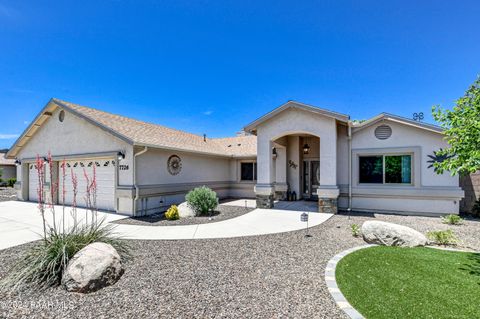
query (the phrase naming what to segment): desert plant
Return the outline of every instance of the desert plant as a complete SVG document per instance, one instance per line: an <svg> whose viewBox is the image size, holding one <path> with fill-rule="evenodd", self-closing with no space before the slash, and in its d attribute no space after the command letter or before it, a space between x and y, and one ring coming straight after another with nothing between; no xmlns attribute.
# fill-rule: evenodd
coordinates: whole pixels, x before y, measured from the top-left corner
<svg viewBox="0 0 480 319"><path fill-rule="evenodd" d="M196 214L203 215L207 214L218 206L219 201L216 193L212 190L206 186L202 186L194 189L189 192L186 196L186 200L196 213Z"/></svg>
<svg viewBox="0 0 480 319"><path fill-rule="evenodd" d="M352 235L352 236L357 237L360 235L360 228L358 224L354 224L350 225L350 227Z"/></svg>
<svg viewBox="0 0 480 319"><path fill-rule="evenodd" d="M9 178L11 179L7 179L7 185L8 187L12 187L14 186L16 182L16 178Z"/></svg>
<svg viewBox="0 0 480 319"><path fill-rule="evenodd" d="M129 245L112 234L114 229L110 224L104 225L104 220L101 220L94 225L88 224L78 225L65 233L58 233L51 228L47 231L46 240L39 243L27 251L25 255L14 265L8 274L0 283L0 289L5 290L19 290L29 287L36 289L43 289L54 286L58 286L61 281L62 275L72 257L79 251L86 246L95 242L103 242L112 245L118 252L122 258L129 259L131 255Z"/></svg>
<svg viewBox="0 0 480 319"><path fill-rule="evenodd" d="M455 245L459 242L457 238L452 231L453 230L442 230L440 231L431 231L427 233L427 237L432 241L437 244L442 245Z"/></svg>
<svg viewBox="0 0 480 319"><path fill-rule="evenodd" d="M442 218L442 222L446 224L454 225L458 225L462 223L463 219L459 216L454 214L451 214L441 217Z"/></svg>
<svg viewBox="0 0 480 319"><path fill-rule="evenodd" d="M108 243L114 247L123 258L130 259L130 246L114 235L114 226L105 223L104 219L97 219L96 198L96 181L95 166L93 166L93 176L91 177L84 171L87 186L85 202L87 208L84 222L78 220L76 205L76 198L78 191L78 183L77 176L71 171L73 190L73 204L71 212L74 223L70 228L65 229L65 179L66 175L65 162L61 166L62 170L63 186L61 194L63 207L60 223L56 223L54 199L59 185L58 180L54 180L52 159L49 153L47 162L50 167L50 186L46 187L44 178L46 161L38 156L35 165L39 177L38 192L38 207L43 223L43 237L40 242L28 250L25 254L12 268L6 277L0 281L0 290L16 290L30 286L36 290L58 285L70 259L80 250L91 243L98 242ZM53 221L50 225L45 216L50 213ZM46 190L50 193L46 196Z"/></svg>
<svg viewBox="0 0 480 319"><path fill-rule="evenodd" d="M177 220L180 218L178 208L176 205L172 205L167 211L165 214L165 218L168 220Z"/></svg>

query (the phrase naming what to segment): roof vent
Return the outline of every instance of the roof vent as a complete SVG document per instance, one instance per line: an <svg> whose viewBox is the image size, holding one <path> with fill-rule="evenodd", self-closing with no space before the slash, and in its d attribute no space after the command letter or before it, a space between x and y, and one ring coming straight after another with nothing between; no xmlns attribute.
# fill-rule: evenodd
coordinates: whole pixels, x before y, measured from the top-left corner
<svg viewBox="0 0 480 319"><path fill-rule="evenodd" d="M205 142L206 142L207 135L205 134L203 134L204 143Z"/></svg>
<svg viewBox="0 0 480 319"><path fill-rule="evenodd" d="M384 124L379 126L375 129L375 135L377 139L381 140L385 140L389 138L392 134L392 130L390 126Z"/></svg>

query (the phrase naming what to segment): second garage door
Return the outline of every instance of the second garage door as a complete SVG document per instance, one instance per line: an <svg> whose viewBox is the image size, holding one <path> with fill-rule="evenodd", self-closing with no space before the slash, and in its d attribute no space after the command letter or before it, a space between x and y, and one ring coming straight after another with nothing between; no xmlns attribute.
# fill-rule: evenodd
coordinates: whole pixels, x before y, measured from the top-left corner
<svg viewBox="0 0 480 319"><path fill-rule="evenodd" d="M73 193L73 188L72 173L77 176L78 185L77 188L78 192L76 198L76 205L79 207L86 207L86 193L87 183L85 175L86 173L91 180L93 176L93 169L95 166L95 172L97 184L96 201L96 205L99 210L115 211L115 166L116 164L114 160L86 159L88 160L83 160L65 161L66 169L65 188L66 192L65 197L65 205L73 205L74 198ZM60 171L59 176L60 178L59 203L62 203L62 167L60 162L59 169Z"/></svg>

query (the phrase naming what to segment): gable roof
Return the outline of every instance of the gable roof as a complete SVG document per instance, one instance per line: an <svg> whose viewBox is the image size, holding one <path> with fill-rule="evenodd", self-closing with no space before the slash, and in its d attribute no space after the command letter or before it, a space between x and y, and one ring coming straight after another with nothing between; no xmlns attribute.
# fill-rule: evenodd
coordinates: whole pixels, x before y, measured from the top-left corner
<svg viewBox="0 0 480 319"><path fill-rule="evenodd" d="M151 123L141 121L87 107L53 98L35 119L32 123L19 138L11 149L6 155L12 159L36 132L41 125L48 119L57 108L61 108L74 114L111 134L132 145L145 146L157 148L191 152L213 155L233 157L243 157L256 156L256 136L236 137L225 139L208 138L204 140L205 137L186 132ZM228 147L229 144L235 144L235 147Z"/></svg>
<svg viewBox="0 0 480 319"><path fill-rule="evenodd" d="M364 122L352 125L353 130L352 132L354 133L371 126L381 121L388 120L410 126L430 131L436 133L443 134L443 129L439 126L413 120L400 116L388 113L382 113Z"/></svg>
<svg viewBox="0 0 480 319"><path fill-rule="evenodd" d="M4 156L6 156L6 153L0 153L0 166L15 166L15 160L13 159L8 159Z"/></svg>
<svg viewBox="0 0 480 319"><path fill-rule="evenodd" d="M290 109L298 109L333 118L339 121L344 122L348 122L350 117L347 115L324 109L313 106L295 101L288 101L288 102L278 107L254 121L247 125L244 129L247 132L254 132L259 125L263 123L277 115L285 110Z"/></svg>

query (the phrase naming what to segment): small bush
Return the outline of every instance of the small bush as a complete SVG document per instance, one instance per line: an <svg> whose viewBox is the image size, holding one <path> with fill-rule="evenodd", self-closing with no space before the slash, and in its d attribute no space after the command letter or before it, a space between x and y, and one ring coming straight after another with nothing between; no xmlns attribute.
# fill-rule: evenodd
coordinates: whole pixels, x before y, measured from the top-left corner
<svg viewBox="0 0 480 319"><path fill-rule="evenodd" d="M352 235L352 236L357 237L360 235L360 229L359 225L355 224L352 224L350 227Z"/></svg>
<svg viewBox="0 0 480 319"><path fill-rule="evenodd" d="M450 214L442 217L442 222L446 224L454 225L458 225L462 223L463 219L459 216L454 214Z"/></svg>
<svg viewBox="0 0 480 319"><path fill-rule="evenodd" d="M205 215L216 208L218 206L218 202L217 194L212 190L206 186L202 186L194 189L189 192L186 196L186 200L196 213L200 215Z"/></svg>
<svg viewBox="0 0 480 319"><path fill-rule="evenodd" d="M452 231L453 230L444 230L442 231L431 231L427 233L427 235L428 239L429 239L437 244L442 245L455 245L459 242L457 238Z"/></svg>
<svg viewBox="0 0 480 319"><path fill-rule="evenodd" d="M14 185L16 182L16 178L11 178L7 180L7 186L10 187L14 187Z"/></svg>
<svg viewBox="0 0 480 319"><path fill-rule="evenodd" d="M62 275L72 257L79 251L86 246L95 242L101 242L110 244L115 248L122 258L127 260L131 257L130 248L126 242L121 240L113 235L114 228L109 225L103 225L103 220L93 225L87 225L74 227L65 233L61 233L55 232L52 228L48 232L46 238L28 250L23 257L14 265L5 278L0 281L0 290L6 291L20 290L29 287L36 289L43 289L54 286L58 286L61 282Z"/></svg>
<svg viewBox="0 0 480 319"><path fill-rule="evenodd" d="M165 218L168 220L177 220L180 218L178 208L176 205L172 205L167 211L165 214Z"/></svg>

